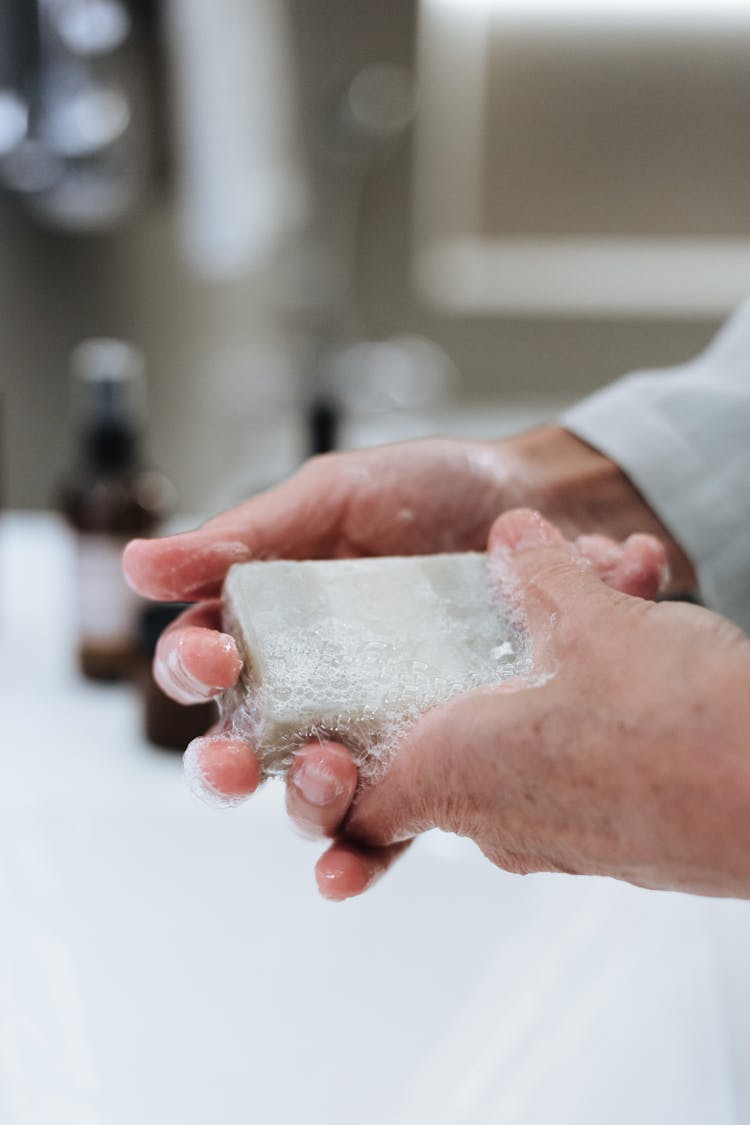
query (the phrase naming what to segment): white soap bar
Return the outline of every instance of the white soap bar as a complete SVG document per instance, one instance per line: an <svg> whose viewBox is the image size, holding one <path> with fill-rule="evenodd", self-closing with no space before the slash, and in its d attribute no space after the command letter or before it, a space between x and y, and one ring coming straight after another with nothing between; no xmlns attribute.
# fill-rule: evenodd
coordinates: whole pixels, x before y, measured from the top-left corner
<svg viewBox="0 0 750 1125"><path fill-rule="evenodd" d="M252 562L231 567L224 586L225 624L239 642L246 665L237 715L244 732L254 743L268 772L280 772L288 766L295 747L310 736L331 737L344 742L362 759L380 755L398 727L454 695L517 676L527 654L526 636L516 628L489 571L488 557L480 552L424 556L371 558L351 560Z"/></svg>

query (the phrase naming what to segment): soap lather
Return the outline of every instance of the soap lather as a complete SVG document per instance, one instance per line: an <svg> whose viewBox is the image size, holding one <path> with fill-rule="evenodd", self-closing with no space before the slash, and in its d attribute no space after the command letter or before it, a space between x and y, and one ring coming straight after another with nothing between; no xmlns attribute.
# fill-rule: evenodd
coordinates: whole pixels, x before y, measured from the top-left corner
<svg viewBox="0 0 750 1125"><path fill-rule="evenodd" d="M281 773L289 766L295 749L309 737L333 738L349 746L361 764L384 759L406 725L454 695L510 679L526 669L529 641L503 597L490 558L483 553L465 553L347 560L265 561L237 564L230 569L224 587L225 626L238 640L245 667L242 680L231 702L236 729L255 746L267 774Z"/></svg>

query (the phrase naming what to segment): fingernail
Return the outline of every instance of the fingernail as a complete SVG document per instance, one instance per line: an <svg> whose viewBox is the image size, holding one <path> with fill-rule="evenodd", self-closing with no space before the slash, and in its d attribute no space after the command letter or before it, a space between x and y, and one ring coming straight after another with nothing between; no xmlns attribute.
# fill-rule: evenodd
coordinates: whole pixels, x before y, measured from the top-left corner
<svg viewBox="0 0 750 1125"><path fill-rule="evenodd" d="M178 701L189 704L201 699L208 700L221 692L223 688L209 684L199 678L185 666L183 654L185 637L181 637L176 643L168 648L166 655L160 660L161 676L162 682L166 681L173 696L178 697ZM205 636L202 640L204 660L214 652L236 654L236 647L232 638L227 634L215 633L205 630ZM236 655L237 664L240 665L240 657Z"/></svg>
<svg viewBox="0 0 750 1125"><path fill-rule="evenodd" d="M305 762L293 772L292 782L303 798L308 804L318 807L324 807L332 803L344 794L344 787L338 779L327 770L315 762Z"/></svg>
<svg viewBox="0 0 750 1125"><path fill-rule="evenodd" d="M183 757L183 764L185 779L188 787L193 796L209 807L222 809L237 807L248 798L244 795L227 795L220 792L212 786L207 776L202 758L204 750L211 743L211 737L202 736L193 740L188 746Z"/></svg>
<svg viewBox="0 0 750 1125"><path fill-rule="evenodd" d="M332 870L316 871L316 879L318 890L322 897L329 901L340 902L352 897L352 893L340 885L347 872L342 868Z"/></svg>
<svg viewBox="0 0 750 1125"><path fill-rule="evenodd" d="M201 642L202 646L201 658L204 662L208 658L215 658L220 654L225 657L229 657L232 667L232 673L235 677L239 676L242 666L242 661L235 640L230 634L206 630ZM222 690L221 685L209 684L193 675L193 679L200 684L204 684L207 690L214 692Z"/></svg>
<svg viewBox="0 0 750 1125"><path fill-rule="evenodd" d="M139 571L138 555L144 542L146 542L142 539L134 539L127 543L123 551L121 563L124 578L129 587L137 592L141 592L137 584L140 578Z"/></svg>
<svg viewBox="0 0 750 1125"><path fill-rule="evenodd" d="M315 873L319 893L329 901L342 901L358 896L368 889L375 879L375 872L367 869L363 863L350 856L338 861L323 858Z"/></svg>
<svg viewBox="0 0 750 1125"><path fill-rule="evenodd" d="M180 702L187 703L193 702L196 698L210 698L211 692L209 686L203 683L186 669L183 658L183 637L169 648L166 654L160 661L161 678L163 686L168 686L172 695Z"/></svg>

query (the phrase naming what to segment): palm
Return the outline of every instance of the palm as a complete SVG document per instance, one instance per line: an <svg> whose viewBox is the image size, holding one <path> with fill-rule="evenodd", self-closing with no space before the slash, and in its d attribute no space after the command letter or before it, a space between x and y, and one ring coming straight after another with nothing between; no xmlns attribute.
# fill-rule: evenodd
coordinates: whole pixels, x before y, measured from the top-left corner
<svg viewBox="0 0 750 1125"><path fill-rule="evenodd" d="M510 494L509 477L503 478L499 451L482 443L434 439L315 459L282 485L216 517L196 531L166 539L133 544L126 559L128 573L140 590L152 597L192 600L217 595L230 564L247 559L275 557L301 558L407 554L483 548L489 527L502 508L524 497Z"/></svg>
<svg viewBox="0 0 750 1125"><path fill-rule="evenodd" d="M370 555L427 553L447 550L484 549L488 530L504 502L500 480L498 452L480 444L439 439L386 447L319 462L309 470L322 496L330 497L328 534L315 544L307 543L316 554L351 557Z"/></svg>

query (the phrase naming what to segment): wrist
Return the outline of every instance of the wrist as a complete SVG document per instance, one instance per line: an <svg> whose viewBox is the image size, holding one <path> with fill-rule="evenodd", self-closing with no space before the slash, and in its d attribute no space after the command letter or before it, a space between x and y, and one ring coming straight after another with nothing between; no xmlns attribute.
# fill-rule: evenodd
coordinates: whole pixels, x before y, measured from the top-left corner
<svg viewBox="0 0 750 1125"><path fill-rule="evenodd" d="M697 586L695 571L688 557L639 492L614 462L568 431L557 425L545 425L506 440L503 444L504 451L520 462L519 471L529 485L529 503L558 525L566 536L573 538L580 534L601 533L621 541L636 532L647 532L655 535L664 543L670 567L669 594L693 593Z"/></svg>

